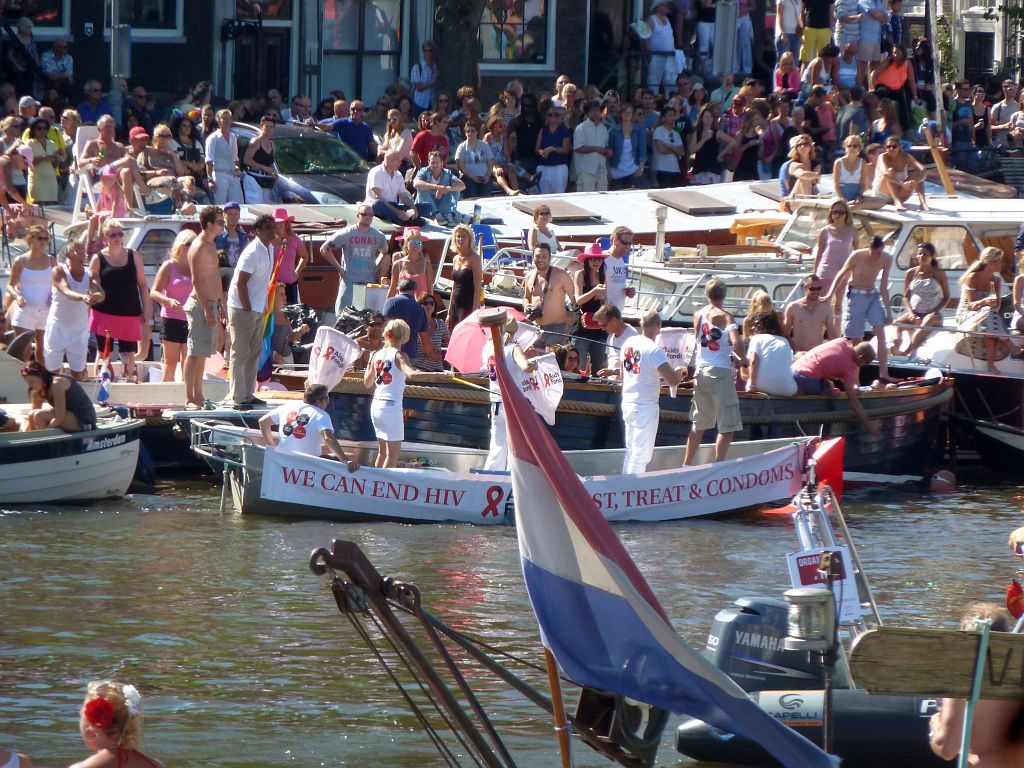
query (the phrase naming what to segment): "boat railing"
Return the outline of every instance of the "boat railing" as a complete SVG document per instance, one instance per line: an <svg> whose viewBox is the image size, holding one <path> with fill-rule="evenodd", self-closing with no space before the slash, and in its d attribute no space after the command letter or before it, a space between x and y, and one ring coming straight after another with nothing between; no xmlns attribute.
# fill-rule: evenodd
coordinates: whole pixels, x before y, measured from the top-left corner
<svg viewBox="0 0 1024 768"><path fill-rule="evenodd" d="M866 576L853 539L849 531L838 497L828 485L817 486L814 459L810 463L810 479L806 487L794 500L793 518L800 547L804 550L844 548L844 558L848 556L850 562L843 562L843 568L851 569L861 605L861 615L852 620L839 621L839 627L847 632L850 643L871 629L884 625L874 595ZM846 644L838 643L836 664L844 669L847 679L851 679ZM870 627L863 615L866 610L871 621ZM837 527L841 536L835 535Z"/></svg>

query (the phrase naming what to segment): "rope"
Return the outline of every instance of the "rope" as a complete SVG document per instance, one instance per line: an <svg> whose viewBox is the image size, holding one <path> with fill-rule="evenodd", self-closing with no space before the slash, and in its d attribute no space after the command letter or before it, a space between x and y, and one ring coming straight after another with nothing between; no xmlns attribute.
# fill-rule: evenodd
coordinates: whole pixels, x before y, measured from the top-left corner
<svg viewBox="0 0 1024 768"><path fill-rule="evenodd" d="M743 415L744 424L798 424L812 421L816 423L830 423L859 421L859 416L850 408L831 412L788 414L761 414ZM489 403L489 395L485 392L441 386L406 385L405 396L422 399L485 404ZM928 398L883 407L871 408L872 397L865 397L860 400L870 418L881 418L907 414L934 407L947 401L954 395L951 384ZM579 400L567 400L563 398L558 407L559 412L565 413L612 417L619 411L619 405ZM345 379L332 391L345 394L369 395L370 391L361 382L354 379ZM671 423L687 423L691 421L690 412L661 409L660 420ZM768 404L782 400L769 400L767 396L740 394L741 401L761 400ZM805 396L807 403L827 399L822 396ZM891 394L887 391L881 394Z"/></svg>

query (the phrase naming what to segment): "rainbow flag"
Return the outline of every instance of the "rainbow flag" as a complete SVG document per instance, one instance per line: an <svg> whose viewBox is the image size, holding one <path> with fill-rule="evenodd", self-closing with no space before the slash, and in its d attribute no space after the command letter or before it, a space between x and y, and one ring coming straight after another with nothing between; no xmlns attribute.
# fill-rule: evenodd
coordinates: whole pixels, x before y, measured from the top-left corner
<svg viewBox="0 0 1024 768"><path fill-rule="evenodd" d="M267 302L263 318L263 333L261 350L256 369L261 369L270 360L272 353L271 343L275 324L274 320L276 297L276 290L278 283L278 274L282 259L283 253L275 261L268 290Z"/></svg>

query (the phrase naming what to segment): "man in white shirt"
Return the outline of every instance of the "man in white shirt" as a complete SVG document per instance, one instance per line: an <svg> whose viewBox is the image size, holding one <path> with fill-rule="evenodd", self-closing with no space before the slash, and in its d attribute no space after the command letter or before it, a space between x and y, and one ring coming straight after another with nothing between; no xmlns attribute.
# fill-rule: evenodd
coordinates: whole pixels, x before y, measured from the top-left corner
<svg viewBox="0 0 1024 768"><path fill-rule="evenodd" d="M657 434L660 413L659 402L662 378L671 386L677 386L682 380L685 370L681 367L672 368L663 349L654 341L661 329L661 318L655 310L649 310L643 314L641 322L642 335L634 335L623 344L621 352L622 402L625 453L622 471L623 475L644 472L652 456Z"/></svg>
<svg viewBox="0 0 1024 768"><path fill-rule="evenodd" d="M574 158L577 177L576 188L577 192L598 191L608 191L607 158L613 154L608 145L608 129L602 120L603 105L599 99L589 101L587 108L587 120L582 122L575 128L573 136Z"/></svg>
<svg viewBox="0 0 1024 768"><path fill-rule="evenodd" d="M306 382L302 406L287 402L259 419L259 426L268 449L275 449L283 453L321 456L323 443L327 444L333 454L347 465L349 471L354 473L359 467L358 461L348 456L335 437L332 420L324 408L329 402L329 393L327 387L321 384ZM271 430L272 425L279 425L279 437L275 439Z"/></svg>
<svg viewBox="0 0 1024 768"><path fill-rule="evenodd" d="M624 309L626 298L632 298L635 294L635 290L628 286L628 267L624 258L629 254L633 243L634 234L631 229L625 226L617 226L612 232L610 238L610 247L605 262L606 283L607 291L606 297L608 302L618 308L620 312Z"/></svg>
<svg viewBox="0 0 1024 768"><path fill-rule="evenodd" d="M599 307L594 316L600 328L608 333L607 344L607 367L598 371L597 375L601 377L618 378L621 373L621 350L624 343L630 339L638 335L638 330L624 322L620 309L607 303Z"/></svg>
<svg viewBox="0 0 1024 768"><path fill-rule="evenodd" d="M406 189L404 176L398 171L402 161L400 153L394 150L388 150L385 154L383 162L370 170L367 176L365 200L365 204L371 206L376 217L394 224L414 226L423 226L423 222L414 204L413 199Z"/></svg>
<svg viewBox="0 0 1024 768"><path fill-rule="evenodd" d="M266 307L273 266L273 258L269 247L274 238L276 225L273 216L265 214L257 218L254 225L255 239L241 252L228 292L228 323L231 339L229 363L229 401L234 407L265 404L254 396L259 355L262 348L263 314Z"/></svg>
<svg viewBox="0 0 1024 768"><path fill-rule="evenodd" d="M232 123L232 112L227 109L221 109L216 114L219 130L211 133L207 138L205 144L205 155L210 187L217 205L222 206L229 201L243 201L237 139L230 131Z"/></svg>
<svg viewBox="0 0 1024 768"><path fill-rule="evenodd" d="M732 362L733 349L741 359L744 355L740 331L731 314L722 308L726 295L726 286L722 281L715 279L708 282L705 291L709 304L694 313L694 329L696 336L693 358L696 358L694 392L691 407L691 427L685 451L684 464L693 464L704 430L717 426L715 461L724 461L735 431L743 430Z"/></svg>

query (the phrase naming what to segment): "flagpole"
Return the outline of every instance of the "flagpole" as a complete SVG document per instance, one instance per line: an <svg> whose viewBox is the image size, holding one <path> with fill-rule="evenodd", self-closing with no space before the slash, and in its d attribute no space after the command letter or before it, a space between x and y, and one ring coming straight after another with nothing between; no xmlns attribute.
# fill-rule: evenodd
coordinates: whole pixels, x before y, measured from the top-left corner
<svg viewBox="0 0 1024 768"><path fill-rule="evenodd" d="M551 651L545 647L544 652L553 707L553 716L555 723L555 729L558 736L560 751L562 759L562 768L572 768L570 733L570 727L565 714L557 664Z"/></svg>
<svg viewBox="0 0 1024 768"><path fill-rule="evenodd" d="M565 713L557 664L550 650L545 647L544 654L547 670L552 703L552 712L558 739L563 768L572 768L570 732ZM503 355L502 332L508 317L503 309L495 308L482 310L478 314L478 321L482 327L490 329L495 361L499 360Z"/></svg>

